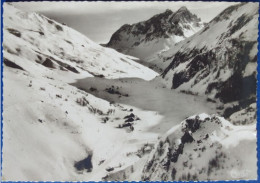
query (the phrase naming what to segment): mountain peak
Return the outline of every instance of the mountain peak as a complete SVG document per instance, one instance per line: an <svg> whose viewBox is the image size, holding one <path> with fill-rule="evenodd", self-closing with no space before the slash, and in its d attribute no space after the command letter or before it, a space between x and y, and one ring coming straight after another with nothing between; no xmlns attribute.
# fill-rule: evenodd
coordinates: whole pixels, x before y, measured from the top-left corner
<svg viewBox="0 0 260 183"><path fill-rule="evenodd" d="M183 6L179 8L177 12L184 11L189 11L186 6Z"/></svg>
<svg viewBox="0 0 260 183"><path fill-rule="evenodd" d="M166 9L165 13L173 13L173 11L169 9Z"/></svg>
<svg viewBox="0 0 260 183"><path fill-rule="evenodd" d="M113 34L110 40L107 44L107 46L118 50L119 51L135 56L142 59L147 57L151 52L149 51L144 51L148 54L144 54L139 48L138 51L129 51L136 47L142 47L142 44L145 44L154 40L160 40L164 41L168 38L177 36L183 39L190 36L204 26L203 25L200 19L196 15L191 13L184 5L177 11L173 11L169 9L165 9L165 11L161 13L154 15L150 19L127 26L122 27ZM172 43L176 43L180 41L180 39L174 39ZM159 49L159 45L157 49Z"/></svg>

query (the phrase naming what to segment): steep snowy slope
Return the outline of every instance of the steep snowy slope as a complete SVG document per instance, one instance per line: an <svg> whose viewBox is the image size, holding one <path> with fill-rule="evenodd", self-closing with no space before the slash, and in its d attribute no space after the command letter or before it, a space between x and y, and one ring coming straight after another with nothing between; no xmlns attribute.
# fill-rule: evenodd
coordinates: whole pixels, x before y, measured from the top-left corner
<svg viewBox="0 0 260 183"><path fill-rule="evenodd" d="M181 7L178 11L174 12L167 10L163 13L154 16L148 20L131 25L125 24L118 30L113 34L107 46L115 49L123 53L129 54L139 58L143 60L142 64L148 65L156 70L159 69L164 68L162 63L159 64L149 58L153 55L166 50L171 46L179 42L192 35L203 27L203 25L198 17L190 12L186 7Z"/></svg>
<svg viewBox="0 0 260 183"><path fill-rule="evenodd" d="M112 166L116 169L127 166L136 161L137 157L128 157L124 154L130 151L136 151L142 142L148 139L156 139L157 135L152 133L137 131L133 133L131 124L121 129L117 127L125 122L124 118L132 113L140 119L135 121L135 128L145 130L158 123L161 116L149 111L142 111L134 107L130 107L126 105L114 104L96 97L78 89L68 83L80 78L97 76L110 78L127 77L139 77L145 79L151 79L156 76L155 72L136 63L129 57L108 48L104 48L94 43L84 36L74 30L35 13L26 13L16 9L8 4L4 4L4 31L3 54L4 58L3 79L3 93L4 97L3 106L3 162L2 179L12 181L54 181L99 180L106 175L106 169ZM148 116L153 116L153 121L149 120ZM131 139L140 139L135 142Z"/></svg>
<svg viewBox="0 0 260 183"><path fill-rule="evenodd" d="M159 60L164 61L169 64L162 74L162 77L157 79L165 83L167 87L180 91L207 96L211 102L219 101L222 103L219 107L224 117L232 122L239 124L251 123L256 121L256 109L251 110L251 114L247 116L246 111L250 104L255 105L256 99L256 78L257 56L258 19L258 4L254 3L242 3L230 7L226 9L216 17L203 29L191 37L181 42L167 51L161 54ZM242 116L230 116L235 112L239 112L233 115L242 114L246 114ZM240 120L234 118L245 118Z"/></svg>
<svg viewBox="0 0 260 183"><path fill-rule="evenodd" d="M145 144L138 152L140 159L139 161L119 172L111 173L106 176L103 180L117 180L121 181L125 180L160 181L182 181L215 180L253 180L257 178L256 138L256 125L240 126L235 126L221 117L214 115L208 115L203 113L198 115L192 116L181 122L180 124L173 127L162 137L161 137L156 145Z"/></svg>
<svg viewBox="0 0 260 183"><path fill-rule="evenodd" d="M161 139L150 156L143 170L142 180L175 180L179 181L198 180L225 180L248 179L252 180L257 178L256 137L256 125L244 126L234 126L223 118L215 116L211 116L204 114L199 115L188 118L179 125L168 131L164 138Z"/></svg>
<svg viewBox="0 0 260 183"><path fill-rule="evenodd" d="M229 7L210 22L207 26L197 33L161 55L162 59L170 64L161 75L166 82L167 86L174 89L190 91L194 93L205 94L214 99L216 98L225 103L249 99L251 97L255 97L256 93L257 40L258 34L258 3L243 3Z"/></svg>
<svg viewBox="0 0 260 183"><path fill-rule="evenodd" d="M111 78L126 77L139 77L148 80L154 78L157 74L151 70L133 61L134 57L127 56L108 48L105 48L93 42L83 35L76 31L66 26L35 13L31 13L23 12L5 3L4 8L4 40L3 47L5 52L4 57L4 64L14 64L18 65L24 69L30 71L34 70L35 73L39 74L43 72L55 71L61 70L62 73L68 71L71 77L78 78L85 76L95 76ZM24 62L31 62L31 68L24 68ZM34 67L39 67L42 71L37 72L37 68Z"/></svg>
<svg viewBox="0 0 260 183"><path fill-rule="evenodd" d="M66 181L99 180L107 174L106 169L113 166L115 170L129 166L136 161L139 157L131 156L126 156L127 152L137 151L144 142L151 141L156 141L158 135L147 131L151 127L159 122L161 116L149 111L144 111L126 105L114 104L96 97L78 89L64 82L46 77L39 78L28 72L19 69L4 67L4 92L3 133L3 180L16 181ZM132 113L139 118L123 128L118 128L119 125L126 124L124 118ZM23 67L29 67L31 63L25 63ZM132 131L132 124L134 124L135 131Z"/></svg>

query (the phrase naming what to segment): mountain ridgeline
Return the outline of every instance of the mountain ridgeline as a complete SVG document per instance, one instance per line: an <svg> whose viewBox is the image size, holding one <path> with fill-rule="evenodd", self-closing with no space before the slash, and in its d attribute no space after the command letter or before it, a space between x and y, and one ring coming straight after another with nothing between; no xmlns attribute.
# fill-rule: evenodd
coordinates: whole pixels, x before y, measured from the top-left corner
<svg viewBox="0 0 260 183"><path fill-rule="evenodd" d="M152 17L148 20L131 25L127 24L124 25L114 33L109 41L106 46L113 48L120 52L128 54L145 60L156 52L158 52L164 49L166 45L172 45L192 35L204 26L204 25L201 21L196 15L191 13L186 7L182 7L175 12L168 9L164 12L156 15Z"/></svg>
<svg viewBox="0 0 260 183"><path fill-rule="evenodd" d="M113 34L107 46L112 47L116 45L121 41L124 41L123 33L126 33L131 36L145 36L140 42L136 42L133 46L137 46L142 41L151 41L155 39L162 38L168 38L172 35L182 36L186 36L185 30L192 30L191 24L195 27L200 27L200 19L196 15L191 13L186 7L181 7L177 12L173 12L168 9L164 12L160 14L154 16L148 20L131 25L127 24L123 25L120 29Z"/></svg>
<svg viewBox="0 0 260 183"><path fill-rule="evenodd" d="M200 31L193 36L185 40L161 55L161 59L170 63L161 75L167 86L173 89L183 90L199 94L206 95L213 99L218 99L224 103L234 102L235 101L246 102L255 101L256 93L256 71L257 61L258 7L251 3L242 3L230 7L225 10L210 22Z"/></svg>

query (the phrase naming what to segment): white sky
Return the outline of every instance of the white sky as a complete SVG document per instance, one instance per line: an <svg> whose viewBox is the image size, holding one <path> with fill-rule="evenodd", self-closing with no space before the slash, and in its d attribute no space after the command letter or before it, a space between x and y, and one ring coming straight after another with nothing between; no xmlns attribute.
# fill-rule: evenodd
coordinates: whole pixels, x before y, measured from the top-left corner
<svg viewBox="0 0 260 183"><path fill-rule="evenodd" d="M109 40L112 34L124 24L131 24L148 19L156 14L161 13L168 9L175 11L182 6L186 6L190 11L200 17L204 22L208 22L212 19L227 7L237 3L231 2L183 2L179 1L171 2L144 2L146 1L138 2L139 1L131 2L102 2L98 1L94 2L57 2L43 1L41 2L19 2L11 3L16 7L25 11L33 11L41 13L48 17L58 21L59 22L64 23L84 34L97 43L107 43Z"/></svg>

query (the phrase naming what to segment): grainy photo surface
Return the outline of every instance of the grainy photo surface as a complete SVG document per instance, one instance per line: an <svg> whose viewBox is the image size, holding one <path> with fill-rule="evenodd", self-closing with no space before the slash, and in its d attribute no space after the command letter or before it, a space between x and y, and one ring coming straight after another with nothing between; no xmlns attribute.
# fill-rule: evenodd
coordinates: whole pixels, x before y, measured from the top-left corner
<svg viewBox="0 0 260 183"><path fill-rule="evenodd" d="M2 181L196 181L219 180L257 180L256 94L258 19L259 3L220 2L77 2L16 2L3 4L3 119Z"/></svg>

